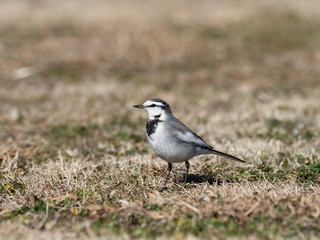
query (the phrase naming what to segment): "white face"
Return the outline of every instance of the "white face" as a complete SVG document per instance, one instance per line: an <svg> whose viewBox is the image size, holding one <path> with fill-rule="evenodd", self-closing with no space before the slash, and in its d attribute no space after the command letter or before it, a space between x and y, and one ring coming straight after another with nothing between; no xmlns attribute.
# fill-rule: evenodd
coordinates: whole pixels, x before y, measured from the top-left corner
<svg viewBox="0 0 320 240"><path fill-rule="evenodd" d="M164 107L164 104L160 102L156 102L149 100L143 104L143 105L148 114L150 120L151 119L157 119L164 120L166 118L166 114L164 110L161 107L161 106Z"/></svg>

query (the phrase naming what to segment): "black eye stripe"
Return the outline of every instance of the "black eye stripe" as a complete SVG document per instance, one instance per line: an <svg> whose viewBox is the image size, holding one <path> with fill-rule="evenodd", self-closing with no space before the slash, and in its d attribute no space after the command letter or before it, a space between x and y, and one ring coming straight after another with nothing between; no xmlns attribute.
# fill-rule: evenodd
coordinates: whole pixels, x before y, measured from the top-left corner
<svg viewBox="0 0 320 240"><path fill-rule="evenodd" d="M171 109L169 105L167 104L169 103L167 103L161 99L157 98L154 98L150 99L150 101L158 103L160 105L155 105L166 111L171 113Z"/></svg>
<svg viewBox="0 0 320 240"><path fill-rule="evenodd" d="M146 107L160 107L160 108L165 106L160 105L152 104Z"/></svg>

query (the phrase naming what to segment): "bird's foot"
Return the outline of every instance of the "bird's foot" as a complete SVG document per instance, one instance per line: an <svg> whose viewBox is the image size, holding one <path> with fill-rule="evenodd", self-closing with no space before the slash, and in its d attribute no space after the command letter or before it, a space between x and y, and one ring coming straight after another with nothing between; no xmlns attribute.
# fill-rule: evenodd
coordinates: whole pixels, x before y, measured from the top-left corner
<svg viewBox="0 0 320 240"><path fill-rule="evenodd" d="M164 187L160 190L158 191L162 193L164 191L168 191L168 188L166 187Z"/></svg>

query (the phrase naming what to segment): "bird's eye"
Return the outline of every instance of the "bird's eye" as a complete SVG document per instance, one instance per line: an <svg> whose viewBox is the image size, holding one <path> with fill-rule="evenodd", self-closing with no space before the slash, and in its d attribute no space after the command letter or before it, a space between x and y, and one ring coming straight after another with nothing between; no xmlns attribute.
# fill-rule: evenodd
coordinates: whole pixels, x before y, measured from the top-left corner
<svg viewBox="0 0 320 240"><path fill-rule="evenodd" d="M151 107L155 107L157 105L153 104L151 105L149 106Z"/></svg>

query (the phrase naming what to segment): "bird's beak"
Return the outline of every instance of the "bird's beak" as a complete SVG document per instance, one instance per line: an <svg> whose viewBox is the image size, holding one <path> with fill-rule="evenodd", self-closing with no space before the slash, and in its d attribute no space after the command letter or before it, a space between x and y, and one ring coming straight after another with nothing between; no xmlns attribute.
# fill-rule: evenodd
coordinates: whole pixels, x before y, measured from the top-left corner
<svg viewBox="0 0 320 240"><path fill-rule="evenodd" d="M135 105L132 107L139 108L144 108L144 105Z"/></svg>

